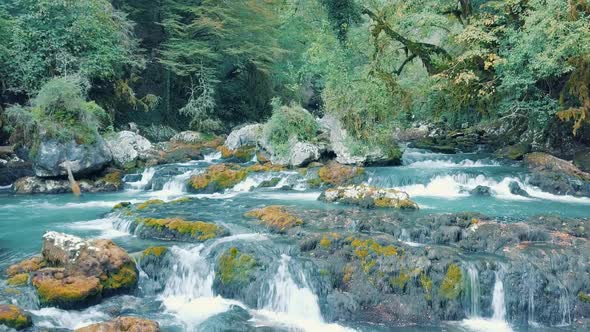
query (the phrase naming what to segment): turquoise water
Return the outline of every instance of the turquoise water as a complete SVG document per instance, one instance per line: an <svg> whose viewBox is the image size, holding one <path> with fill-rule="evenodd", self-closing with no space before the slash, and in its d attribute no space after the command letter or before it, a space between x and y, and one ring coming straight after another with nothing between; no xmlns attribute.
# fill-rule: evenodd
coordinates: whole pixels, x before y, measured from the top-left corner
<svg viewBox="0 0 590 332"><path fill-rule="evenodd" d="M223 245L213 242L200 246L177 244L178 261L192 261L178 277L178 283L167 288L165 294L152 294L145 279L141 279L138 294L110 298L97 306L81 311L65 311L53 308L39 309L32 293L18 296L2 293L4 300L14 301L33 312L36 326L72 329L96 322L107 320L116 315L139 315L158 320L165 331L207 331L206 324L230 325L245 310L255 318L243 322L239 329L327 331L354 329L364 331L449 331L506 330L511 328L492 322L457 322L434 327L389 328L380 326L362 325L345 326L324 323L317 304L317 296L300 278L290 275L296 273L287 261L284 275L277 274L277 285L290 290L286 303L270 303L261 308L248 308L239 303L218 297L204 286L210 273L205 253L208 246ZM554 214L563 217L587 217L590 210L590 198L558 196L543 192L527 184L527 172L517 163L497 161L484 154L441 155L408 148L404 156L404 165L400 167L367 168L367 183L381 187L395 187L407 191L422 208L416 215L443 212L473 211L511 221L539 214ZM216 160L210 155L207 161L164 166L146 171L128 184L126 191L104 194L86 194L79 198L69 195L14 196L8 193L0 193L0 268L39 253L43 232L50 230L64 232L87 238L109 238L132 253L138 252L158 242L140 239L130 234L120 223L120 218L110 213L112 206L121 201L139 202L152 198L170 200L187 195L182 186L190 175L201 171ZM278 204L311 209L339 210L347 207L321 203L317 199L321 192L305 188L305 179L296 172L281 172L281 183L275 188L255 189L259 183L270 178L268 174L253 175L233 189L221 194L192 196L198 198L188 211L174 211L175 216L220 223L231 230L233 241L258 241L279 259L289 248L274 235L266 234L263 229L252 228L243 221L242 213L256 207ZM492 197L473 197L467 192L478 185L486 185L492 189ZM508 186L514 180L532 196L527 198L510 194ZM310 309L301 313L287 305L293 302ZM534 331L552 331L557 329L539 328ZM292 186L291 190L280 189L286 184ZM169 174L162 177L158 172ZM190 284L199 279L199 284Z"/></svg>

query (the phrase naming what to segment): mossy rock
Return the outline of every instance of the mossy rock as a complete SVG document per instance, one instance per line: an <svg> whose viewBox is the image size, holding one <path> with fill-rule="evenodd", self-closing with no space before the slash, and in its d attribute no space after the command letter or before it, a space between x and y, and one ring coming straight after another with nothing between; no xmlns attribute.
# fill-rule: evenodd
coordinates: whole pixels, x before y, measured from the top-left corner
<svg viewBox="0 0 590 332"><path fill-rule="evenodd" d="M590 294L586 294L585 292L579 292L578 295L578 299L582 302L586 303L590 303Z"/></svg>
<svg viewBox="0 0 590 332"><path fill-rule="evenodd" d="M577 167L582 171L590 173L590 150L584 150L586 151L582 151L575 153L573 160L574 165Z"/></svg>
<svg viewBox="0 0 590 332"><path fill-rule="evenodd" d="M168 248L163 246L154 246L146 249L142 252L142 257L151 256L159 257L166 253L168 250Z"/></svg>
<svg viewBox="0 0 590 332"><path fill-rule="evenodd" d="M130 202L120 202L113 206L113 210L116 210L126 208L132 205Z"/></svg>
<svg viewBox="0 0 590 332"><path fill-rule="evenodd" d="M123 184L123 175L121 171L119 170L113 170L105 175L102 179L105 183L114 185L117 188L121 188Z"/></svg>
<svg viewBox="0 0 590 332"><path fill-rule="evenodd" d="M450 154L456 154L457 152L456 146L450 142L446 140L440 140L432 138L422 138L412 143L410 147L427 150L437 153Z"/></svg>
<svg viewBox="0 0 590 332"><path fill-rule="evenodd" d="M46 266L46 263L41 256L37 256L22 261L7 268L6 273L10 278L18 274L34 272Z"/></svg>
<svg viewBox="0 0 590 332"><path fill-rule="evenodd" d="M285 232L289 229L303 224L303 220L293 215L287 211L284 207L280 206L269 206L264 208L252 210L245 214L246 217L251 217L259 219L263 225L276 232L281 233Z"/></svg>
<svg viewBox="0 0 590 332"><path fill-rule="evenodd" d="M103 296L107 296L123 292L127 292L133 289L137 285L138 277L138 273L134 263L127 263L119 268L117 271L114 271L100 277L103 291Z"/></svg>
<svg viewBox="0 0 590 332"><path fill-rule="evenodd" d="M256 173L261 172L278 172L286 170L285 166L279 165L275 165L271 163L258 163L253 165L246 168L247 172L252 172Z"/></svg>
<svg viewBox="0 0 590 332"><path fill-rule="evenodd" d="M522 160L526 154L531 151L531 145L527 143L521 143L513 145L504 147L496 151L495 155L500 158L504 158L514 160Z"/></svg>
<svg viewBox="0 0 590 332"><path fill-rule="evenodd" d="M247 162L253 159L256 153L256 147L252 146L243 146L233 150L230 149L224 145L217 148L221 153L223 159L230 159L235 162Z"/></svg>
<svg viewBox="0 0 590 332"><path fill-rule="evenodd" d="M148 332L160 332L160 328L157 322L146 319L135 317L119 317L107 322L92 324L75 330L75 332Z"/></svg>
<svg viewBox="0 0 590 332"><path fill-rule="evenodd" d="M333 162L332 162L318 169L318 175L320 180L324 183L335 186L340 186L354 183L355 182L359 182L362 178L363 173L364 175L364 169L361 167L343 165Z"/></svg>
<svg viewBox="0 0 590 332"><path fill-rule="evenodd" d="M219 164L210 166L205 173L192 176L189 181L189 190L200 193L201 192L211 193L220 192L226 189L231 188L245 179L248 175L248 171L238 165L228 164Z"/></svg>
<svg viewBox="0 0 590 332"><path fill-rule="evenodd" d="M21 330L33 326L32 320L30 315L18 307L14 305L8 304L2 304L0 307L0 324L17 330Z"/></svg>
<svg viewBox="0 0 590 332"><path fill-rule="evenodd" d="M84 308L97 303L102 299L102 293L103 287L99 279L95 277L74 276L68 277L63 277L63 271L35 276L34 275L32 282L38 293L40 304L43 306L53 306L65 309L75 309Z"/></svg>
<svg viewBox="0 0 590 332"><path fill-rule="evenodd" d="M440 288L440 292L441 296L449 300L454 300L458 298L462 291L462 283L463 277L462 272L459 266L455 264L452 264L447 267L447 272L441 284Z"/></svg>
<svg viewBox="0 0 590 332"><path fill-rule="evenodd" d="M254 276L254 273L258 264L255 258L249 254L241 253L237 248L232 247L219 257L217 272L222 284L227 285L231 284L235 286L247 284Z"/></svg>
<svg viewBox="0 0 590 332"><path fill-rule="evenodd" d="M21 273L13 276L7 280L7 284L11 285L12 286L23 286L27 284L29 279L29 274L27 273Z"/></svg>
<svg viewBox="0 0 590 332"><path fill-rule="evenodd" d="M137 204L136 207L139 210L143 210L148 208L152 206L153 205L160 205L166 203L162 200L158 199L153 199Z"/></svg>
<svg viewBox="0 0 590 332"><path fill-rule="evenodd" d="M199 221L189 221L179 218L165 218L161 219L155 218L139 218L135 221L141 226L138 229L140 236L150 238L165 240L189 241L194 242L203 242L207 240L228 235L229 233L226 229L215 224Z"/></svg>
<svg viewBox="0 0 590 332"><path fill-rule="evenodd" d="M273 178L269 180L266 180L260 183L259 188L265 188L274 187L279 183L281 179L279 178Z"/></svg>

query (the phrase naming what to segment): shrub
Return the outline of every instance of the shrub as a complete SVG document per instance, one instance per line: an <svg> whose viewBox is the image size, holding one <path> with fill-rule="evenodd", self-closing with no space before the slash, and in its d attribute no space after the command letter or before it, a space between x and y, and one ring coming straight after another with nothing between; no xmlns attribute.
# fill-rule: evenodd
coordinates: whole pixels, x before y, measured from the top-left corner
<svg viewBox="0 0 590 332"><path fill-rule="evenodd" d="M291 143L299 141L313 141L317 135L318 128L318 124L314 117L306 110L297 104L292 104L289 106L280 105L278 99L274 99L272 103L273 105L273 113L271 117L264 127L264 135L276 155L284 156L288 153Z"/></svg>

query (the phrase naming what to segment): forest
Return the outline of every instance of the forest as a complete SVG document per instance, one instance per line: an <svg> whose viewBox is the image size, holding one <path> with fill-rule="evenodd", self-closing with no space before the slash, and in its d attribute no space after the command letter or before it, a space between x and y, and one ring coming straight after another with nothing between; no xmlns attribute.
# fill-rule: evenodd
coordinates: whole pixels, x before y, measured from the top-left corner
<svg viewBox="0 0 590 332"><path fill-rule="evenodd" d="M590 0L0 0L0 331L107 332L531 332L590 331Z"/></svg>

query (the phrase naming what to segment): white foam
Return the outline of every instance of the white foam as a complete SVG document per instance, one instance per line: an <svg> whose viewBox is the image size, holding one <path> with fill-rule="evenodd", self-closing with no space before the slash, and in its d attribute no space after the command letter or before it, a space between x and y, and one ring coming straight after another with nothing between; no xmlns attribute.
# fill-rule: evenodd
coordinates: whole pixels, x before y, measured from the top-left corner
<svg viewBox="0 0 590 332"><path fill-rule="evenodd" d="M497 167L501 165L497 162L490 162L479 160L474 161L472 160L464 160L458 163L451 160L426 160L422 161L418 161L410 163L405 167L416 168L431 168L435 169L442 168L470 168L493 167Z"/></svg>
<svg viewBox="0 0 590 332"><path fill-rule="evenodd" d="M492 331L495 332L511 332L513 331L510 325L506 321L483 318L474 318L470 319L465 319L459 324L464 327L470 331L477 332L488 332Z"/></svg>
<svg viewBox="0 0 590 332"><path fill-rule="evenodd" d="M146 169L143 172L140 180L135 182L128 182L127 184L131 189L140 190L149 189L145 187L150 183L152 179L155 174L156 170L156 169L151 167Z"/></svg>
<svg viewBox="0 0 590 332"><path fill-rule="evenodd" d="M317 201L322 192L289 192L285 191L283 192L265 192L257 193L250 198L263 199L287 200L308 201Z"/></svg>
<svg viewBox="0 0 590 332"><path fill-rule="evenodd" d="M49 307L31 311L37 318L35 325L39 327L48 328L61 328L73 330L92 324L102 322L110 319L110 317L101 310L95 307L90 308L82 311L76 311L74 310L70 311Z"/></svg>
<svg viewBox="0 0 590 332"><path fill-rule="evenodd" d="M129 235L129 233L125 231L115 228L115 225L124 222L124 220L115 216L111 216L106 218L83 221L70 224L67 225L68 228L77 230L96 231L100 231L101 233L99 237L102 238L106 238L110 239Z"/></svg>

